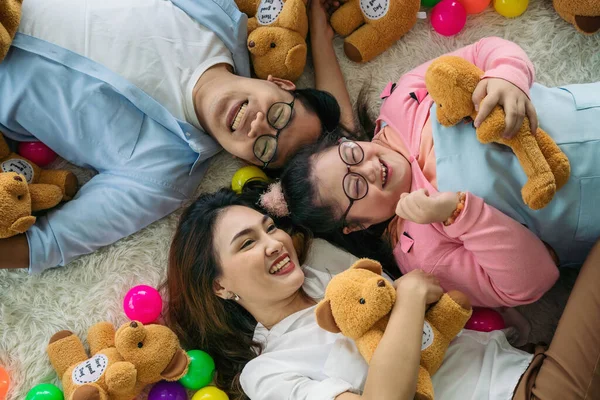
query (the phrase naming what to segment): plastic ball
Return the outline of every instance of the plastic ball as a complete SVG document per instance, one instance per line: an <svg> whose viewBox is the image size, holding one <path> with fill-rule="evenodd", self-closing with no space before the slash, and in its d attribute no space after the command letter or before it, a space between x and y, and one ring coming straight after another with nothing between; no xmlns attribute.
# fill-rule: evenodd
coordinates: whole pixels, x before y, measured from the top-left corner
<svg viewBox="0 0 600 400"><path fill-rule="evenodd" d="M221 390L213 386L207 386L194 394L191 400L229 400L228 396Z"/></svg>
<svg viewBox="0 0 600 400"><path fill-rule="evenodd" d="M57 154L44 144L40 142L20 142L17 150L18 154L28 159L39 166L44 167L52 162L57 158Z"/></svg>
<svg viewBox="0 0 600 400"><path fill-rule="evenodd" d="M255 166L246 166L239 169L234 175L232 179L232 188L236 193L240 194L245 184L250 181L257 180L268 182L269 180L266 174L259 168Z"/></svg>
<svg viewBox="0 0 600 400"><path fill-rule="evenodd" d="M421 0L421 5L424 7L432 7L439 3L442 0Z"/></svg>
<svg viewBox="0 0 600 400"><path fill-rule="evenodd" d="M159 293L155 288L145 285L139 285L130 289L125 296L123 303L125 313L129 319L139 321L143 324L148 324L153 322L160 316L162 309L162 299Z"/></svg>
<svg viewBox="0 0 600 400"><path fill-rule="evenodd" d="M40 384L31 389L26 396L26 400L64 400L64 396L62 391L54 385L50 384Z"/></svg>
<svg viewBox="0 0 600 400"><path fill-rule="evenodd" d="M458 0L443 0L432 9L431 16L431 22L434 29L440 34L446 36L451 36L460 32L463 28L466 22L466 17L467 15L464 7Z"/></svg>
<svg viewBox="0 0 600 400"><path fill-rule="evenodd" d="M471 317L468 321L465 326L466 329L484 332L488 332L496 330L500 330L505 328L505 323L503 317L496 311L490 308L486 308L474 307L473 312Z"/></svg>
<svg viewBox="0 0 600 400"><path fill-rule="evenodd" d="M508 18L512 18L517 17L524 13L528 6L529 0L494 0L494 7L497 12L503 16Z"/></svg>
<svg viewBox="0 0 600 400"><path fill-rule="evenodd" d="M10 382L10 378L7 371L4 368L0 367L0 399L5 399L8 391Z"/></svg>
<svg viewBox="0 0 600 400"><path fill-rule="evenodd" d="M148 400L186 400L188 399L186 390L180 383L176 382L161 381L154 385L148 395Z"/></svg>
<svg viewBox="0 0 600 400"><path fill-rule="evenodd" d="M205 352L200 350L189 350L187 353L190 358L190 363L187 374L178 381L187 388L193 390L198 390L208 385L213 380L215 369L215 363L211 356Z"/></svg>
<svg viewBox="0 0 600 400"><path fill-rule="evenodd" d="M469 14L477 14L485 10L490 4L491 0L459 0L460 2L464 7L468 15Z"/></svg>

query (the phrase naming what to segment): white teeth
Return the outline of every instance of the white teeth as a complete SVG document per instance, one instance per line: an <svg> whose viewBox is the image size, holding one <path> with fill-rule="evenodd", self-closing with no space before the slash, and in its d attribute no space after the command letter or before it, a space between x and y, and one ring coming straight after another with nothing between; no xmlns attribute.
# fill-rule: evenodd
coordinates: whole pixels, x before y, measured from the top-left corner
<svg viewBox="0 0 600 400"><path fill-rule="evenodd" d="M243 103L235 117L231 127L232 130L236 130L241 122L245 114L248 103Z"/></svg>
<svg viewBox="0 0 600 400"><path fill-rule="evenodd" d="M274 274L278 272L280 270L285 267L290 263L290 259L289 257L285 257L285 258L275 265L270 268L269 272L270 274Z"/></svg>
<svg viewBox="0 0 600 400"><path fill-rule="evenodd" d="M382 186L386 186L385 185L387 182L387 168L384 164L380 162L381 167L382 181Z"/></svg>

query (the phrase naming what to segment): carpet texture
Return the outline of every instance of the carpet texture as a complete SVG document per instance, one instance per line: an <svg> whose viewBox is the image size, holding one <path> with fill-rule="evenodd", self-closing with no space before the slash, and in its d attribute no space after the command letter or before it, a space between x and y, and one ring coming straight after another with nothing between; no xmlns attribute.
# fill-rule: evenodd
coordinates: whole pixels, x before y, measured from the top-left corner
<svg viewBox="0 0 600 400"><path fill-rule="evenodd" d="M65 267L47 272L40 276L28 276L25 271L16 272L0 271L0 365L9 371L12 381L9 400L24 399L28 390L38 383L59 383L50 365L45 352L46 343L53 333L62 329L70 329L83 338L89 326L98 321L108 320L118 325L126 321L122 308L122 299L128 289L137 284L158 285L164 279L169 243L179 216L176 212L141 231L93 254L82 257ZM428 60L488 36L497 36L515 41L523 47L535 64L538 82L550 86L572 83L600 81L600 35L585 37L577 33L574 28L560 19L553 9L550 0L531 0L528 11L518 19L507 20L490 8L480 15L470 16L462 33L452 38L441 37L433 31L428 20L419 20L414 29L382 55L366 65L355 64L346 59L342 50L343 41L337 37L335 44L353 101L363 85L370 83L369 95L371 116L376 116L379 105L378 93L387 82L397 80L400 75ZM576 271L564 271L558 284L540 302L520 309L534 325L530 340L549 342L576 275ZM227 155L222 154L215 158L197 193L211 191L229 183L231 176L242 163ZM308 67L298 86L311 86L313 82L312 70ZM81 183L90 178L90 172L76 170Z"/></svg>

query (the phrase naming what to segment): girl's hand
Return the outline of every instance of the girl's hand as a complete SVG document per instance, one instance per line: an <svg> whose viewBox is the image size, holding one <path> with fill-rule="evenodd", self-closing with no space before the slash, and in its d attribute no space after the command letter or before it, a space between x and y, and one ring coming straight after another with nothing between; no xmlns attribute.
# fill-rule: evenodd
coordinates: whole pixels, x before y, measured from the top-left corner
<svg viewBox="0 0 600 400"><path fill-rule="evenodd" d="M339 0L309 0L309 29L312 36L315 36L329 40L332 40L335 34L329 22L329 19L332 13L339 8L340 4Z"/></svg>
<svg viewBox="0 0 600 400"><path fill-rule="evenodd" d="M420 224L440 223L445 221L450 218L457 207L459 202L459 195L455 192L448 192L438 193L431 197L426 189L420 189L414 192L402 194L396 208L396 213L400 218Z"/></svg>
<svg viewBox="0 0 600 400"><path fill-rule="evenodd" d="M438 301L443 294L443 290L440 285L438 280L435 276L418 269L416 269L404 275L395 281L394 282L394 286L399 296L416 296L423 299L427 305Z"/></svg>
<svg viewBox="0 0 600 400"><path fill-rule="evenodd" d="M532 133L534 134L537 130L538 124L536 110L529 98L523 91L513 84L503 79L495 78L487 78L480 81L473 94L472 99L478 114L473 124L477 129L480 125L491 112L496 105L501 105L506 115L505 123L506 127L503 133L504 138L509 139L516 135L521 127L526 115L529 119Z"/></svg>

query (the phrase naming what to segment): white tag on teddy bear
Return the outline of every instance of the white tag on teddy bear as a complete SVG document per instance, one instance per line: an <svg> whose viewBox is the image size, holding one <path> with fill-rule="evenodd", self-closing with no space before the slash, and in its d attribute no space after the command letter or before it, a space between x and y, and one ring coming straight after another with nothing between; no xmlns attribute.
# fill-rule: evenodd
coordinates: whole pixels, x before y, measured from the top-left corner
<svg viewBox="0 0 600 400"><path fill-rule="evenodd" d="M283 8L283 0L261 0L256 15L257 20L259 24L264 25L269 25L276 21L281 12Z"/></svg>
<svg viewBox="0 0 600 400"><path fill-rule="evenodd" d="M422 339L421 352L429 347L430 347L434 340L434 334L433 329L432 329L430 324L426 321L424 322Z"/></svg>
<svg viewBox="0 0 600 400"><path fill-rule="evenodd" d="M389 9L390 0L360 0L360 7L363 13L368 19L375 20L379 19L386 15Z"/></svg>
<svg viewBox="0 0 600 400"><path fill-rule="evenodd" d="M32 183L34 176L34 171L32 165L26 161L22 159L9 159L1 164L1 168L2 172L15 172L21 175L25 176L27 183Z"/></svg>
<svg viewBox="0 0 600 400"><path fill-rule="evenodd" d="M91 358L77 365L73 371L72 376L72 380L75 384L80 385L97 382L108 367L108 358L103 354L97 354Z"/></svg>

